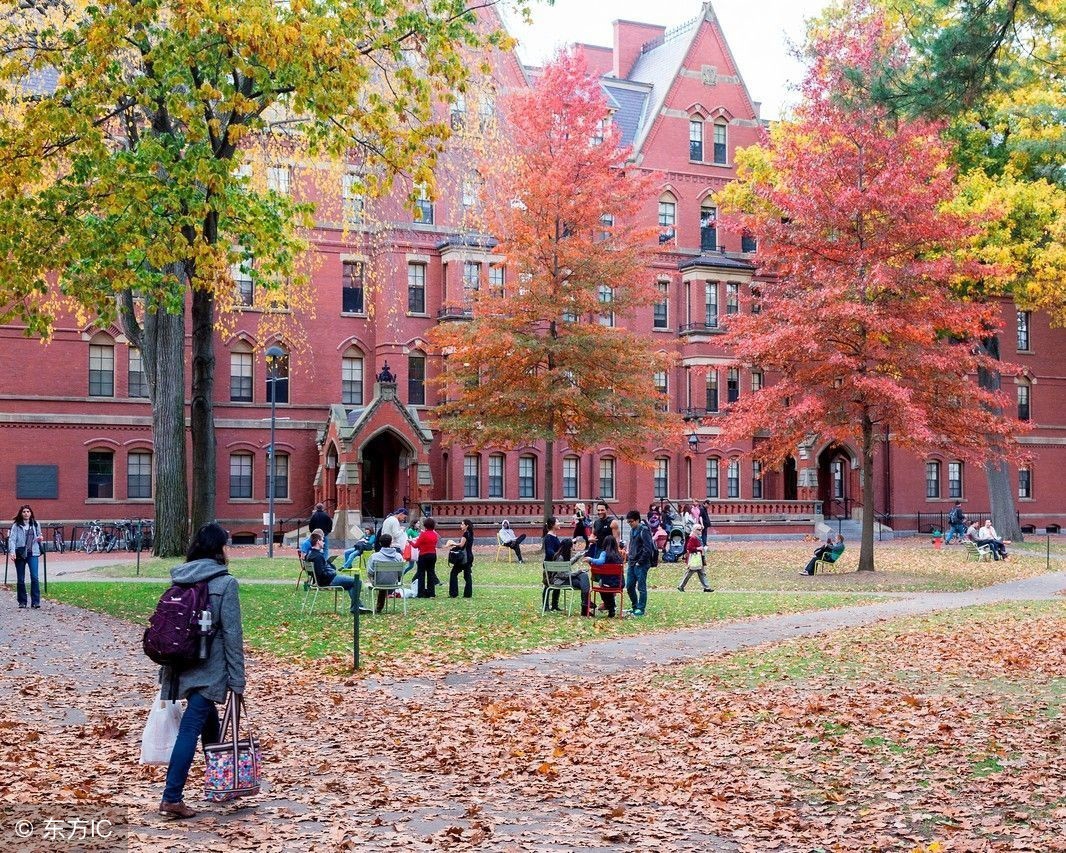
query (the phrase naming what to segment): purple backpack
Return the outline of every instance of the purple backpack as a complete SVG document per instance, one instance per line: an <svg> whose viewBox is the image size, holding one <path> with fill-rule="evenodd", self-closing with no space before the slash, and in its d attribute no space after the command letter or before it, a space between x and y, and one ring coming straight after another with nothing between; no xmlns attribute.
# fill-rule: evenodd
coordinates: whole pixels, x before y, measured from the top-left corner
<svg viewBox="0 0 1066 853"><path fill-rule="evenodd" d="M215 631L204 632L200 625L202 612L209 609L208 582L214 578L227 573L224 571L190 585L174 583L161 597L144 633L143 646L146 655L157 663L178 668L197 663L206 656L207 643Z"/></svg>

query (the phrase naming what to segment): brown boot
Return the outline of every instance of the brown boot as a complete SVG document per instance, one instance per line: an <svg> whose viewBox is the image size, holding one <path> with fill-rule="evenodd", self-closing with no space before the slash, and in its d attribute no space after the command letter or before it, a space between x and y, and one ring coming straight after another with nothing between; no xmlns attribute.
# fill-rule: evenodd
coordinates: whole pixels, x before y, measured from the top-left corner
<svg viewBox="0 0 1066 853"><path fill-rule="evenodd" d="M197 813L182 801L175 803L169 803L162 800L159 806L159 815L172 819L185 819L194 817Z"/></svg>

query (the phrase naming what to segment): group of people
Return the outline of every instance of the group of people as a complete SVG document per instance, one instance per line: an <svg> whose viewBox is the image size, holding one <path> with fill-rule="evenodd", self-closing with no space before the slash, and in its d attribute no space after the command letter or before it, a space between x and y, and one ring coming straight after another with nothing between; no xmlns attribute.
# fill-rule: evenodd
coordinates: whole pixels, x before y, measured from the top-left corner
<svg viewBox="0 0 1066 853"><path fill-rule="evenodd" d="M987 546L991 551L995 560L1007 560L1008 558L1004 540L999 536L992 523L991 519L985 519L982 525L978 527L976 519L967 526L967 518L960 501L955 501L954 505L948 516L948 530L945 540L945 544L950 544L953 540L974 542L979 547Z"/></svg>

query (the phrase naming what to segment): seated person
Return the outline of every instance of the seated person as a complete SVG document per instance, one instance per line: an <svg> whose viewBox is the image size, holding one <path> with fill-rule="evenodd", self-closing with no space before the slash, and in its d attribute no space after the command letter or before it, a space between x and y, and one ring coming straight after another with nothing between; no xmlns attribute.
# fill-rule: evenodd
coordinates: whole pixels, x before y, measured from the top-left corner
<svg viewBox="0 0 1066 853"><path fill-rule="evenodd" d="M966 530L965 535L966 540L972 542L977 543L980 535L980 529L978 526L976 521L973 521Z"/></svg>
<svg viewBox="0 0 1066 853"><path fill-rule="evenodd" d="M311 533L308 542L310 547L306 562L310 563L317 583L319 587L339 586L347 591L351 600L350 612L355 613L358 607L359 612L370 612L365 608L360 607L355 586L356 579L352 576L337 573L331 564L326 561L323 549L324 536L321 530L316 530Z"/></svg>
<svg viewBox="0 0 1066 853"><path fill-rule="evenodd" d="M312 547L311 538L315 533L320 534L324 543L325 539L325 534L323 530L319 529L314 529L311 533L299 546L301 557L305 561L309 559L309 555ZM332 567L337 558L334 555L325 561ZM325 556L325 552L323 548L323 556Z"/></svg>
<svg viewBox="0 0 1066 853"><path fill-rule="evenodd" d="M370 526L366 526L361 533L361 537L352 547L345 550L344 555L344 561L342 565L342 569L346 570L351 568L352 563L363 553L373 550L374 546L375 538L373 530Z"/></svg>
<svg viewBox="0 0 1066 853"><path fill-rule="evenodd" d="M1007 560L1008 556L1006 551L1005 544L1000 538L992 524L991 520L987 518L977 534L976 542L979 546L988 545L991 549L995 560Z"/></svg>
<svg viewBox="0 0 1066 853"><path fill-rule="evenodd" d="M521 552L520 547L526 538L526 534L516 535L511 528L509 521L505 519L502 523L498 535L498 539L500 544L514 551L517 556L518 563L524 562Z"/></svg>
<svg viewBox="0 0 1066 853"><path fill-rule="evenodd" d="M559 538L559 520L553 516L546 520L543 542L545 561L550 562L572 561L573 542L572 538ZM551 592L550 610L561 611L559 604L560 590L554 588ZM585 585L582 593L583 601L587 601L588 591L588 580L584 572L580 572L584 577ZM546 595L548 581L546 573L543 578Z"/></svg>
<svg viewBox="0 0 1066 853"><path fill-rule="evenodd" d="M616 576L600 576L595 571L595 567L605 565L624 565L624 557L619 549L617 541L614 536L607 535L595 557L585 557L592 568L593 578L598 586L616 585L620 593L623 585L623 578ZM616 610L616 599L614 594L606 593L601 593L603 607L610 617L614 617Z"/></svg>
<svg viewBox="0 0 1066 853"><path fill-rule="evenodd" d="M814 555L800 574L804 574L809 576L814 574L815 563L820 560L830 563L836 562L845 550L844 537L838 534L835 540L831 537L827 539L826 543L815 550Z"/></svg>
<svg viewBox="0 0 1066 853"><path fill-rule="evenodd" d="M402 553L392 545L392 538L390 534L382 533L380 537L381 548L370 557L367 570L368 580L372 585L375 579L376 571L376 565L383 563L397 563L406 564ZM380 613L384 607L387 590L377 590L377 598L375 612ZM404 570L401 568L401 578Z"/></svg>

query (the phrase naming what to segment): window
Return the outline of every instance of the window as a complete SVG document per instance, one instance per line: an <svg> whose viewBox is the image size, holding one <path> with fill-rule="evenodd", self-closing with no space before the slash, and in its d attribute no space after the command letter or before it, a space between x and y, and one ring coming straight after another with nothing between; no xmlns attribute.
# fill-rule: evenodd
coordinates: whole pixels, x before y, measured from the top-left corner
<svg viewBox="0 0 1066 853"><path fill-rule="evenodd" d="M739 368L728 368L727 375L727 402L731 404L735 402L739 399L740 387Z"/></svg>
<svg viewBox="0 0 1066 853"><path fill-rule="evenodd" d="M940 463L936 461L930 461L926 463L926 495L927 499L935 499L940 497Z"/></svg>
<svg viewBox="0 0 1066 853"><path fill-rule="evenodd" d="M845 495L846 461L842 459L837 459L833 461L831 468L832 486L832 496L837 499L843 499Z"/></svg>
<svg viewBox="0 0 1066 853"><path fill-rule="evenodd" d="M590 138L591 145L596 146L600 145L604 142L607 118L600 118L596 123L592 134Z"/></svg>
<svg viewBox="0 0 1066 853"><path fill-rule="evenodd" d="M726 314L730 315L739 313L739 284L735 283L726 283Z"/></svg>
<svg viewBox="0 0 1066 853"><path fill-rule="evenodd" d="M660 298L653 306L653 328L658 329L664 329L668 328L668 292L669 284L665 282L659 282L658 287Z"/></svg>
<svg viewBox="0 0 1066 853"><path fill-rule="evenodd" d="M712 204L706 202L701 206L700 215L700 245L701 251L717 251L717 208Z"/></svg>
<svg viewBox="0 0 1066 853"><path fill-rule="evenodd" d="M363 359L361 355L349 354L342 357L342 403L346 405L363 405ZM349 349L349 353L355 352Z"/></svg>
<svg viewBox="0 0 1066 853"><path fill-rule="evenodd" d="M720 460L716 457L709 457L706 462L706 491L707 497L716 499L719 498L719 474Z"/></svg>
<svg viewBox="0 0 1066 853"><path fill-rule="evenodd" d="M1032 488L1032 471L1028 468L1021 468L1018 472L1018 495L1019 499L1030 499L1033 497Z"/></svg>
<svg viewBox="0 0 1066 853"><path fill-rule="evenodd" d="M113 468L114 454L110 451L89 451L88 456L88 472L87 495L88 499L110 499L114 497L114 473Z"/></svg>
<svg viewBox="0 0 1066 853"><path fill-rule="evenodd" d="M130 452L127 459L127 499L150 499L152 495L152 454L148 452Z"/></svg>
<svg viewBox="0 0 1066 853"><path fill-rule="evenodd" d="M363 218L365 200L362 191L362 184L358 175L348 173L342 177L342 198L343 216L345 224L358 224L362 222Z"/></svg>
<svg viewBox="0 0 1066 853"><path fill-rule="evenodd" d="M266 371L266 400L269 404L272 400L277 403L289 403L289 363L287 354L277 358L272 366L268 363Z"/></svg>
<svg viewBox="0 0 1066 853"><path fill-rule="evenodd" d="M463 465L463 480L464 498L480 498L480 457L477 455L465 455Z"/></svg>
<svg viewBox="0 0 1066 853"><path fill-rule="evenodd" d="M432 225L434 221L434 217L433 202L430 200L427 187L420 184L415 189L415 200L413 221L418 224Z"/></svg>
<svg viewBox="0 0 1066 853"><path fill-rule="evenodd" d="M488 460L488 498L504 498L504 471L505 457L501 454L491 454Z"/></svg>
<svg viewBox="0 0 1066 853"><path fill-rule="evenodd" d="M666 371L658 371L653 374L653 383L656 393L661 394L666 394L668 390L668 379Z"/></svg>
<svg viewBox="0 0 1066 853"><path fill-rule="evenodd" d="M948 463L948 498L961 499L963 496L963 464L957 461Z"/></svg>
<svg viewBox="0 0 1066 853"><path fill-rule="evenodd" d="M229 463L229 498L234 499L252 499L252 482L253 458L251 453L231 453Z"/></svg>
<svg viewBox="0 0 1066 853"><path fill-rule="evenodd" d="M519 498L536 498L536 459L532 456L521 456L518 461L518 476Z"/></svg>
<svg viewBox="0 0 1066 853"><path fill-rule="evenodd" d="M753 253L757 251L757 241L755 237L747 232L743 232L741 239L741 251L745 253Z"/></svg>
<svg viewBox="0 0 1066 853"><path fill-rule="evenodd" d="M288 500L289 496L289 454L280 452L275 455L274 474L274 499ZM269 464L267 470L267 479L263 493L269 498L270 493ZM268 447L268 461L270 456Z"/></svg>
<svg viewBox="0 0 1066 853"><path fill-rule="evenodd" d="M468 175L463 178L461 189L461 203L463 207L473 207L477 202L480 190L479 186L480 182L477 175Z"/></svg>
<svg viewBox="0 0 1066 853"><path fill-rule="evenodd" d="M425 377L426 361L424 355L415 353L408 356L408 405L425 405Z"/></svg>
<svg viewBox="0 0 1066 853"><path fill-rule="evenodd" d="M479 128L482 133L490 126L495 116L495 111L496 105L494 92L487 92L482 95L479 104Z"/></svg>
<svg viewBox="0 0 1066 853"><path fill-rule="evenodd" d="M89 395L100 397L114 397L114 346L110 344L89 344Z"/></svg>
<svg viewBox="0 0 1066 853"><path fill-rule="evenodd" d="M727 164L727 127L725 121L716 121L714 125L714 164Z"/></svg>
<svg viewBox="0 0 1066 853"><path fill-rule="evenodd" d="M653 489L653 497L656 499L663 499L668 496L669 480L669 460L665 458L656 458L654 464Z"/></svg>
<svg viewBox="0 0 1066 853"><path fill-rule="evenodd" d="M504 292L506 277L506 271L504 266L500 265L494 265L489 267L489 285L493 296L502 297Z"/></svg>
<svg viewBox="0 0 1066 853"><path fill-rule="evenodd" d="M472 262L468 261L463 263L463 282L464 296L469 300L480 287L481 271L482 266L480 262Z"/></svg>
<svg viewBox="0 0 1066 853"><path fill-rule="evenodd" d="M600 458L599 465L599 496L604 499L613 499L615 496L615 459L610 457Z"/></svg>
<svg viewBox="0 0 1066 853"><path fill-rule="evenodd" d="M408 290L408 312L414 314L424 314L426 310L426 265L421 263L409 263L407 276Z"/></svg>
<svg viewBox="0 0 1066 853"><path fill-rule="evenodd" d="M142 355L139 349L130 348L128 354L129 359L128 374L128 393L130 398L145 398L149 396L147 383L144 371Z"/></svg>
<svg viewBox="0 0 1066 853"><path fill-rule="evenodd" d="M1030 395L1031 387L1028 382L1023 382L1017 386L1017 416L1019 420L1026 421L1030 421Z"/></svg>
<svg viewBox="0 0 1066 853"><path fill-rule="evenodd" d="M290 187L290 170L288 166L282 165L268 166L267 175L267 184L268 190L281 194L289 195Z"/></svg>
<svg viewBox="0 0 1066 853"><path fill-rule="evenodd" d="M231 274L236 290L237 304L249 307L254 306L254 283L251 272L252 264L251 259L231 265Z"/></svg>
<svg viewBox="0 0 1066 853"><path fill-rule="evenodd" d="M740 464L738 459L731 459L728 464L727 471L727 497L732 499L740 497Z"/></svg>
<svg viewBox="0 0 1066 853"><path fill-rule="evenodd" d="M1031 313L1027 311L1017 311L1017 351L1030 351L1031 347L1030 334L1030 329Z"/></svg>
<svg viewBox="0 0 1066 853"><path fill-rule="evenodd" d="M757 461L752 461L752 491L751 495L753 499L761 499L763 490L762 471L761 463Z"/></svg>
<svg viewBox="0 0 1066 853"><path fill-rule="evenodd" d="M610 305L613 301L613 288L607 285L600 285L597 289L598 301L603 305ZM613 327L615 324L615 317L614 312L609 309L599 315L598 321L602 326Z"/></svg>
<svg viewBox="0 0 1066 853"><path fill-rule="evenodd" d="M603 230L600 231L599 237L600 241L605 241L611 238L611 229L613 229L615 222L614 215L607 213L601 215L600 219L600 223Z"/></svg>
<svg viewBox="0 0 1066 853"><path fill-rule="evenodd" d="M659 238L659 243L661 244L669 242L675 238L676 232L676 201L671 194L666 194L661 197L658 207L658 221L661 231Z"/></svg>
<svg viewBox="0 0 1066 853"><path fill-rule="evenodd" d="M706 282L705 287L705 328L717 328L718 324L718 286L717 282Z"/></svg>
<svg viewBox="0 0 1066 853"><path fill-rule="evenodd" d="M563 458L562 475L562 497L565 499L575 499L578 497L579 485L579 458L571 455Z"/></svg>
<svg viewBox="0 0 1066 853"><path fill-rule="evenodd" d="M343 261L342 266L342 312L361 314L365 311L364 298L364 263L360 261Z"/></svg>
<svg viewBox="0 0 1066 853"><path fill-rule="evenodd" d="M764 385L764 375L762 371L754 368L751 372L751 389L754 394L761 391Z"/></svg>
<svg viewBox="0 0 1066 853"><path fill-rule="evenodd" d="M690 119L689 138L689 160L700 162L703 160L703 119Z"/></svg>
<svg viewBox="0 0 1066 853"><path fill-rule="evenodd" d="M462 93L456 93L453 99L450 114L450 124L452 129L456 131L462 130L465 124L467 109L465 95Z"/></svg>
<svg viewBox="0 0 1066 853"><path fill-rule="evenodd" d="M230 357L230 402L251 402L253 398L253 357L251 352L231 352Z"/></svg>
<svg viewBox="0 0 1066 853"><path fill-rule="evenodd" d="M707 370L705 382L705 390L706 394L705 409L708 412L719 412L718 383L718 372L717 368L712 367Z"/></svg>

